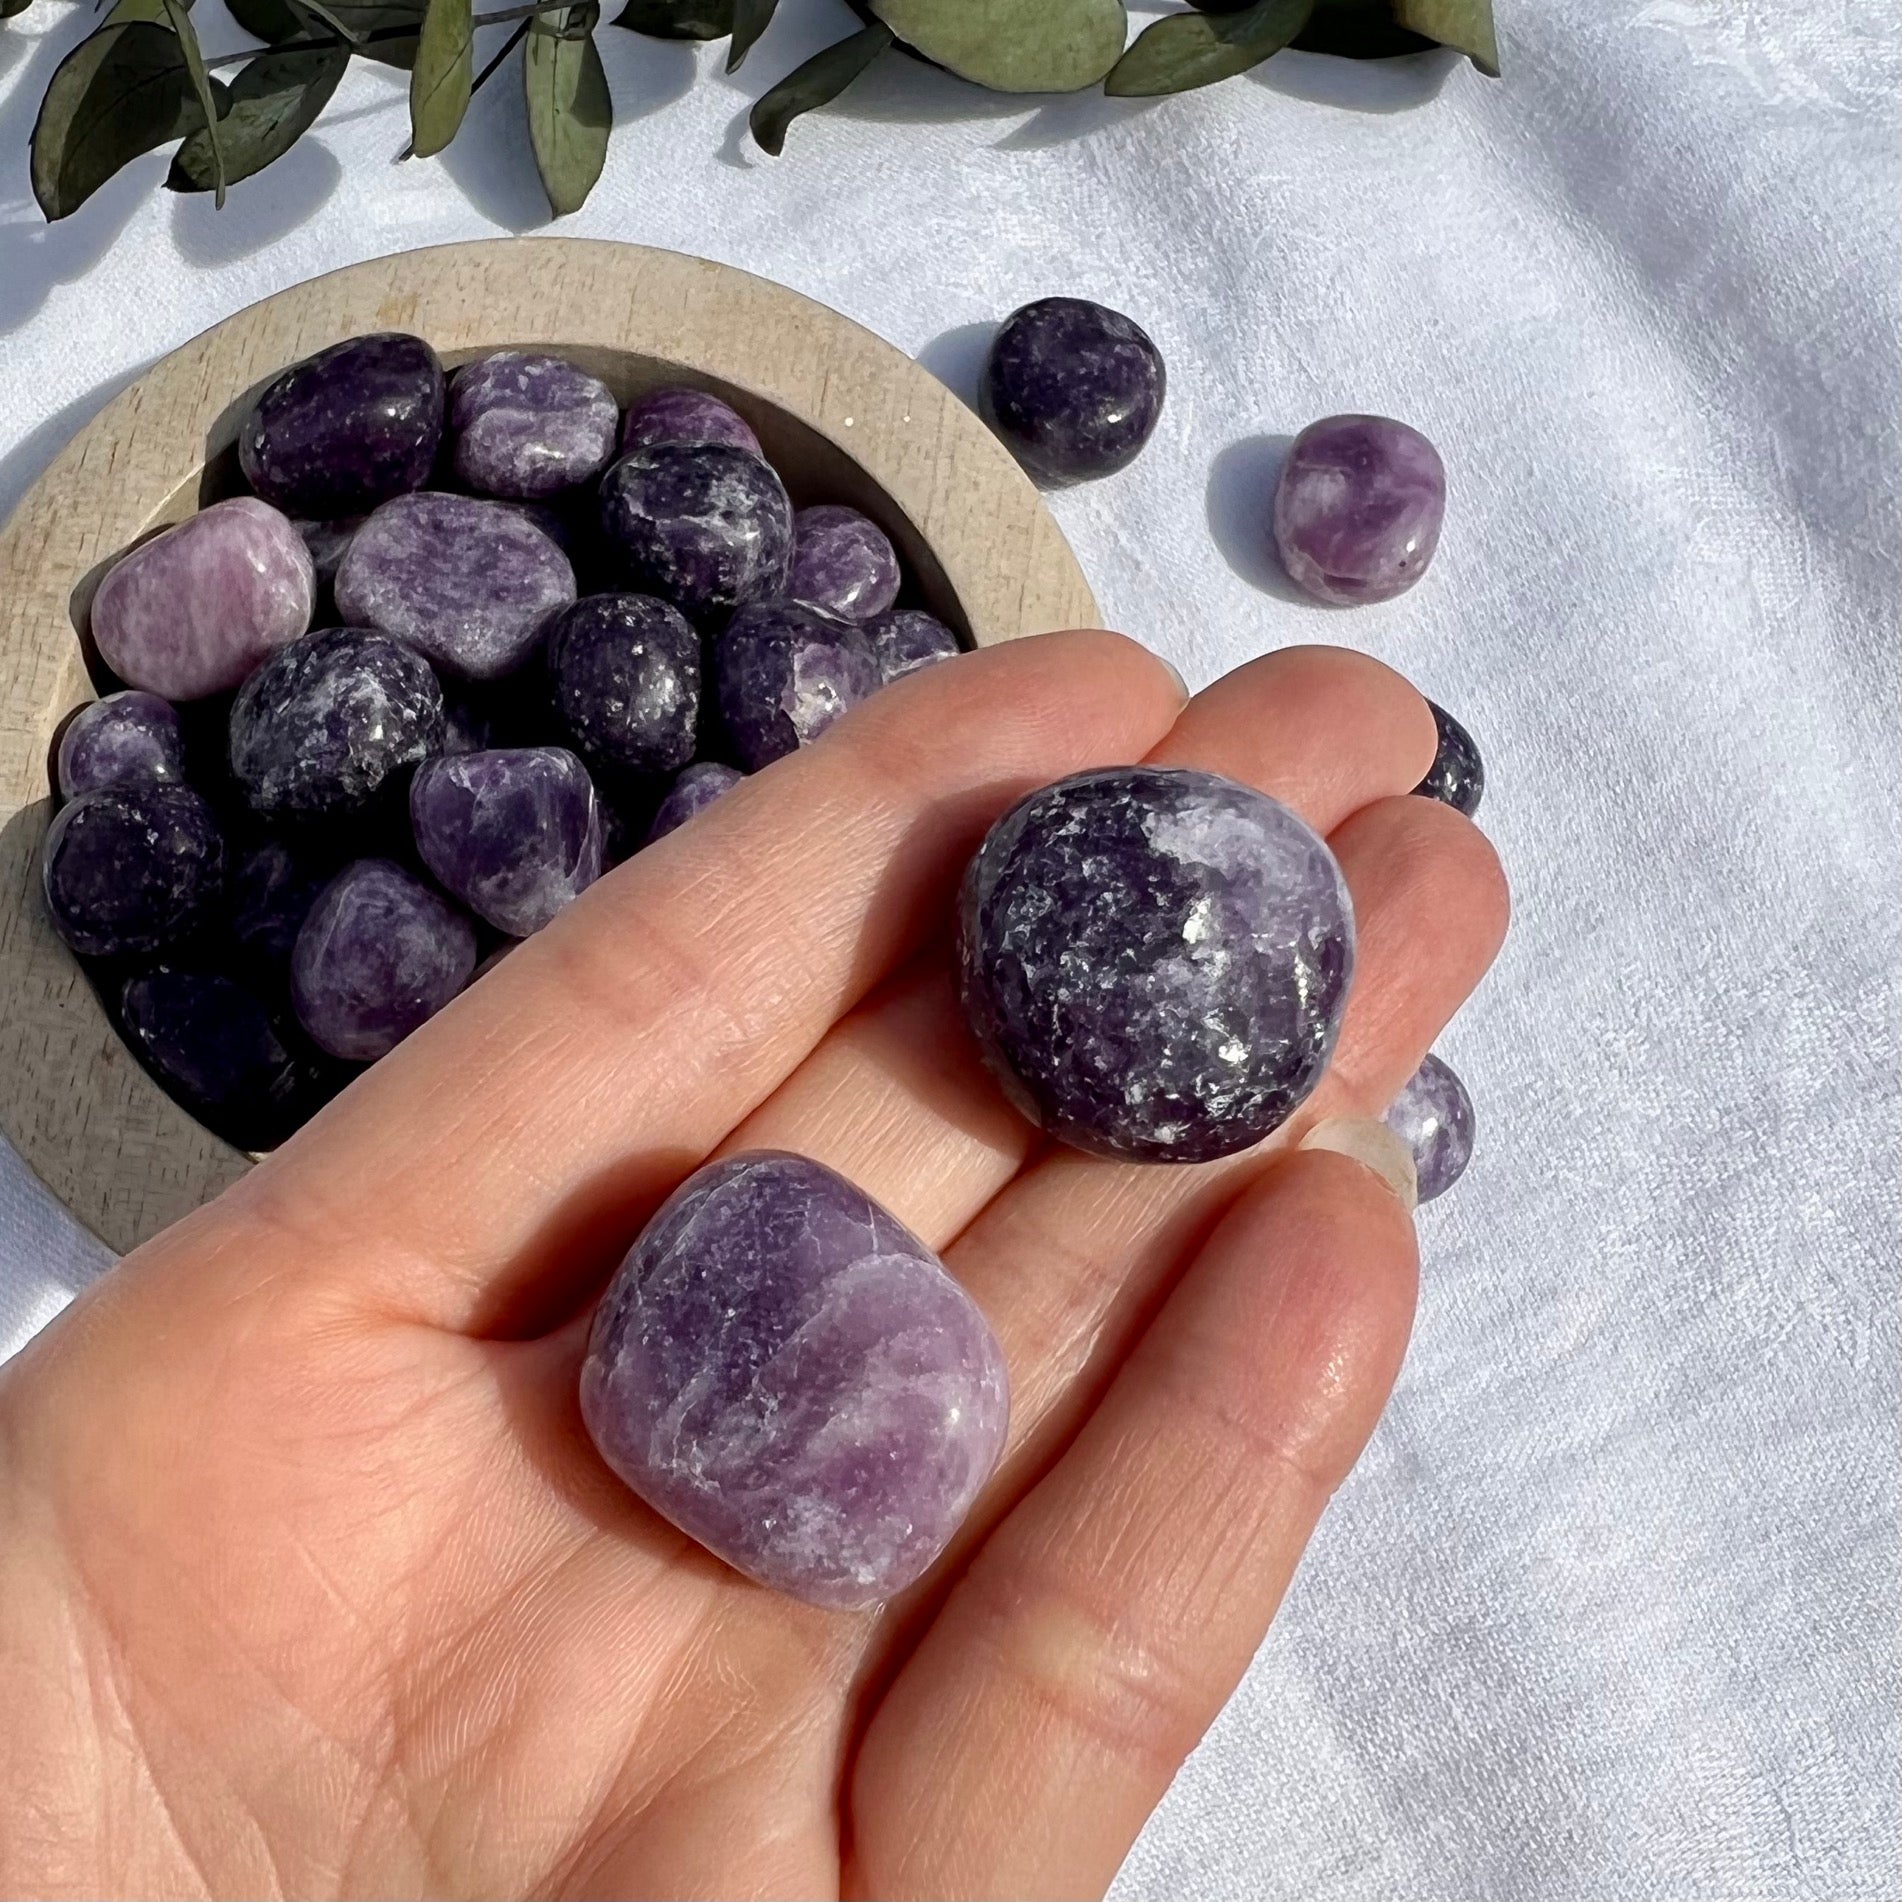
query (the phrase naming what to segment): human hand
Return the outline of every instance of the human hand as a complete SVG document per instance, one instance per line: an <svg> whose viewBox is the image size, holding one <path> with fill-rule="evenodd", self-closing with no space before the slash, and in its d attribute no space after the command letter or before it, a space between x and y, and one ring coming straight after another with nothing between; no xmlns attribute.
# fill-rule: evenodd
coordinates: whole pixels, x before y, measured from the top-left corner
<svg viewBox="0 0 1902 1902"><path fill-rule="evenodd" d="M1143 649L1112 635L1077 632L988 650L906 680L593 888L225 1195L133 1254L0 1373L0 1894L1072 1895L1097 1893L1258 1647L1310 1531L1374 1425L1410 1329L1416 1254L1406 1208L1368 1167L1298 1142L1322 1118L1377 1115L1487 966L1504 931L1505 890L1490 847L1460 814L1407 794L1433 757L1434 723L1418 693L1379 664L1329 648L1271 653L1189 701ZM767 1593L705 1554L612 1479L583 1432L575 1392L591 1300L649 1213L707 1155L754 1146L797 1150L839 1169L941 1251L999 1332L1014 1383L1010 1450L946 1560L903 1600L874 1613L828 1613ZM1216 770L1273 792L1331 837L1359 915L1358 973L1334 1063L1310 1104L1261 1151L1202 1167L1123 1166L1049 1147L1003 1103L962 1027L948 970L950 893L988 823L1025 790L1074 770L1144 757Z"/></svg>

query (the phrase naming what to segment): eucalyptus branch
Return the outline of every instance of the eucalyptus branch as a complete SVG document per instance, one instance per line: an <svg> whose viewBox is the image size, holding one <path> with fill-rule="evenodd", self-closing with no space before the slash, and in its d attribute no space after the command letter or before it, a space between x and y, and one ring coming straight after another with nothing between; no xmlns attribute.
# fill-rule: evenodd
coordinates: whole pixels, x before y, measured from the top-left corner
<svg viewBox="0 0 1902 1902"><path fill-rule="evenodd" d="M286 54L346 47L356 50L371 45L416 37L418 28L414 23L363 33L353 41L338 33L287 40L263 49L252 49L220 55L205 62L208 71L249 62L264 52ZM541 14L567 12L575 0L534 0L534 4L522 5L475 16L471 24L474 29L515 22L529 22ZM516 44L518 36L511 39L492 66Z"/></svg>

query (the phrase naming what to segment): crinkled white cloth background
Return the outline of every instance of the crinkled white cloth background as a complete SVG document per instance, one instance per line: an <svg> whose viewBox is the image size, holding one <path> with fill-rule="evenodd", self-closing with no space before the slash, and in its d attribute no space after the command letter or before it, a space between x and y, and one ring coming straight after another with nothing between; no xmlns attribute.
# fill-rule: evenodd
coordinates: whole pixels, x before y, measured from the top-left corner
<svg viewBox="0 0 1902 1902"><path fill-rule="evenodd" d="M1296 56L1198 97L1155 105L998 102L896 61L764 160L739 132L748 99L846 22L836 0L793 0L737 85L714 76L715 54L603 33L622 129L579 231L685 248L777 277L844 310L961 382L1003 311L1052 290L1102 297L1153 329L1173 378L1160 438L1130 474L1054 501L1113 622L1169 653L1196 684L1276 643L1346 641L1402 667L1472 726L1491 774L1483 815L1515 882L1518 922L1499 968L1442 1042L1479 1099L1482 1146L1465 1184L1421 1216L1426 1278L1414 1351L1370 1454L1339 1500L1248 1680L1132 1855L1124 1897L1878 1898L1902 1894L1897 1707L1897 863L1898 31L1890 0L1500 0L1508 79L1494 86L1449 59L1361 69ZM0 39L0 506L137 367L261 294L363 256L540 222L514 87L495 85L446 162L392 164L405 130L397 81L354 71L316 135L227 209L163 194L155 158L49 231L27 195L26 134L46 76L92 15L42 0ZM1409 417L1445 450L1454 494L1436 571L1411 598L1343 616L1299 605L1272 576L1260 523L1279 436L1344 407ZM47 1320L101 1259L6 1157L0 1159L0 1353Z"/></svg>

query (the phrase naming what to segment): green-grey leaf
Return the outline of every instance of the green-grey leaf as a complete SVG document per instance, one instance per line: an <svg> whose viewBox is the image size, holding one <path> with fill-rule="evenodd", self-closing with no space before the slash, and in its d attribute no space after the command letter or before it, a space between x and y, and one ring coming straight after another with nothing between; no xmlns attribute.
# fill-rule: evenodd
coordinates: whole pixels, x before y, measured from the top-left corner
<svg viewBox="0 0 1902 1902"><path fill-rule="evenodd" d="M1288 45L1309 19L1315 0L1259 0L1240 11L1215 13L1191 12L1165 16L1149 26L1123 55L1104 82L1105 94L1123 97L1148 97L1177 93L1205 86L1243 73Z"/></svg>
<svg viewBox="0 0 1902 1902"><path fill-rule="evenodd" d="M170 27L165 0L118 0L101 23L108 26L138 22L150 23Z"/></svg>
<svg viewBox="0 0 1902 1902"><path fill-rule="evenodd" d="M777 9L778 0L734 0L732 35L725 69L730 73L736 71L771 22Z"/></svg>
<svg viewBox="0 0 1902 1902"><path fill-rule="evenodd" d="M426 0L325 0L325 10L335 27L355 36L355 50L362 56L399 69L409 69L415 61L418 32L426 11ZM262 26L274 17L280 0L229 0L226 4L246 30L272 43L312 37L289 4L283 8L291 23L289 31L266 33ZM240 17L240 9L252 17Z"/></svg>
<svg viewBox="0 0 1902 1902"><path fill-rule="evenodd" d="M524 76L530 135L536 163L553 212L558 216L573 212L584 203L605 164L613 107L602 63L591 33L599 9L590 3L535 17L525 47Z"/></svg>
<svg viewBox="0 0 1902 1902"><path fill-rule="evenodd" d="M326 27L354 47L358 38L357 29L344 21L338 14L319 0L289 0L300 14L311 16L312 24L310 28L312 37L317 37Z"/></svg>
<svg viewBox="0 0 1902 1902"><path fill-rule="evenodd" d="M286 0L226 0L227 10L235 23L245 32L269 44L301 35L304 29L303 22Z"/></svg>
<svg viewBox="0 0 1902 1902"><path fill-rule="evenodd" d="M726 37L733 31L734 0L630 0L611 24L653 37L678 40L713 40Z"/></svg>
<svg viewBox="0 0 1902 1902"><path fill-rule="evenodd" d="M894 46L893 32L882 24L874 24L825 48L781 80L756 102L748 119L752 135L761 148L775 157L782 152L786 131L794 118L836 99L877 57Z"/></svg>
<svg viewBox="0 0 1902 1902"><path fill-rule="evenodd" d="M434 156L450 144L461 124L469 103L473 76L473 28L471 0L428 0L411 74L409 100L413 152L418 157Z"/></svg>
<svg viewBox="0 0 1902 1902"><path fill-rule="evenodd" d="M1496 79L1501 73L1491 0L1396 0L1395 11L1398 24L1466 54L1481 72Z"/></svg>
<svg viewBox="0 0 1902 1902"><path fill-rule="evenodd" d="M189 0L163 0L167 19L178 41L191 87L200 109L202 130L208 142L215 203L220 209L224 206L227 180L219 122L220 109L189 12Z"/></svg>
<svg viewBox="0 0 1902 1902"><path fill-rule="evenodd" d="M998 92L1065 92L1082 90L1103 79L1122 55L1129 27L1124 0L871 0L871 10L905 43L956 74Z"/></svg>
<svg viewBox="0 0 1902 1902"><path fill-rule="evenodd" d="M263 52L244 66L231 86L229 108L220 125L228 183L249 177L285 154L318 117L347 69L350 53L347 45L285 52ZM212 188L209 142L201 128L186 139L175 157L167 185L177 191L198 192Z"/></svg>
<svg viewBox="0 0 1902 1902"><path fill-rule="evenodd" d="M1394 0L1318 0L1312 19L1293 43L1294 49L1369 61L1433 51L1437 43L1394 23Z"/></svg>

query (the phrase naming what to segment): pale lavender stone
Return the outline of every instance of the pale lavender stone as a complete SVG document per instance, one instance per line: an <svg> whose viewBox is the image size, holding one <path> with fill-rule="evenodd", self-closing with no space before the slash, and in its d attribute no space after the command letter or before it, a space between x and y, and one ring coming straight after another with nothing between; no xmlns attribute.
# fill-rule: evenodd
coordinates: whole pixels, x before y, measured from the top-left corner
<svg viewBox="0 0 1902 1902"><path fill-rule="evenodd" d="M483 751L431 760L415 774L409 794L415 842L423 861L446 889L491 925L513 937L524 938L541 929L602 874L604 821L588 771L574 754L558 746Z"/></svg>
<svg viewBox="0 0 1902 1902"><path fill-rule="evenodd" d="M70 721L61 736L56 763L57 790L63 800L113 785L183 781L185 752L178 717L170 703L144 691L130 690L105 696L83 707Z"/></svg>
<svg viewBox="0 0 1902 1902"><path fill-rule="evenodd" d="M1424 573L1438 545L1447 488L1442 460L1428 439L1404 423L1377 416L1342 415L1312 423L1294 440L1273 498L1273 532L1281 560L1291 578L1310 595L1330 605L1353 605L1387 600L1411 588Z"/></svg>
<svg viewBox="0 0 1902 1902"><path fill-rule="evenodd" d="M333 587L337 571L352 539L366 517L353 516L337 519L301 519L293 523L311 555L317 587L321 591Z"/></svg>
<svg viewBox="0 0 1902 1902"><path fill-rule="evenodd" d="M291 960L291 995L298 1019L315 1042L333 1056L363 1062L380 1058L456 996L466 985L476 964L477 940L470 920L396 864L384 859L361 859L346 866L319 896L297 937Z"/></svg>
<svg viewBox="0 0 1902 1902"><path fill-rule="evenodd" d="M623 422L621 445L624 454L642 446L664 443L723 443L763 458L764 453L755 432L729 405L705 392L685 387L666 387L649 392L630 405Z"/></svg>
<svg viewBox="0 0 1902 1902"><path fill-rule="evenodd" d="M883 685L870 643L861 628L799 603L773 600L740 609L713 647L710 661L716 705L734 754L752 772L815 741L839 718L873 694Z"/></svg>
<svg viewBox="0 0 1902 1902"><path fill-rule="evenodd" d="M787 592L793 598L855 622L866 622L888 609L897 597L902 577L896 553L883 531L860 511L841 505L821 504L799 510L794 517L794 550Z"/></svg>
<svg viewBox="0 0 1902 1902"><path fill-rule="evenodd" d="M335 580L338 611L346 621L380 630L408 643L448 674L479 681L509 673L528 657L551 614L576 598L575 574L563 551L515 504L427 491L399 497L376 510L353 538Z"/></svg>
<svg viewBox="0 0 1902 1902"><path fill-rule="evenodd" d="M648 1505L757 1583L819 1605L848 1608L883 1603L919 1578L946 1548L1002 1453L1008 1420L1008 1380L1000 1346L980 1310L923 1243L843 1177L802 1156L754 1151L700 1168L649 1222L600 1301L581 1378L582 1416L605 1461Z"/></svg>
<svg viewBox="0 0 1902 1902"><path fill-rule="evenodd" d="M1445 1193L1457 1182L1470 1162L1475 1136L1475 1114L1470 1096L1460 1077L1439 1056L1430 1053L1387 1110L1383 1122L1410 1148L1416 1169L1418 1201L1425 1203Z"/></svg>
<svg viewBox="0 0 1902 1902"><path fill-rule="evenodd" d="M702 665L700 638L677 609L651 595L614 593L585 596L553 618L546 635L545 667L555 711L581 751L590 760L643 776L675 772L692 759L700 712Z"/></svg>
<svg viewBox="0 0 1902 1902"><path fill-rule="evenodd" d="M1244 1150L1275 1130L1315 1087L1334 1047L1353 969L1354 927L1350 897L1333 854L1297 816L1262 793L1203 771L1139 766L1082 772L1026 797L996 822L966 873L958 913L964 1011L988 1064L1022 1113L1067 1143L1098 1155L1146 1161L1200 1162Z"/></svg>
<svg viewBox="0 0 1902 1902"><path fill-rule="evenodd" d="M650 844L678 829L740 783L746 775L723 763L702 761L690 764L676 777L656 811L646 837L646 843Z"/></svg>
<svg viewBox="0 0 1902 1902"><path fill-rule="evenodd" d="M91 632L103 661L126 683L172 701L194 700L235 687L273 651L304 633L311 623L316 590L313 562L303 539L286 515L251 496L214 504L129 552L104 577L91 604Z"/></svg>
<svg viewBox="0 0 1902 1902"><path fill-rule="evenodd" d="M74 799L54 817L42 845L42 887L48 912L62 940L79 955L102 958L161 953L186 943L209 924L221 892L225 866L224 838L210 806L186 785L148 783L106 787Z"/></svg>
<svg viewBox="0 0 1902 1902"><path fill-rule="evenodd" d="M620 420L618 405L605 384L562 358L520 351L499 351L463 367L452 377L449 393L449 422L454 438L454 466L460 480L489 496L531 499L557 494L599 474L614 453Z"/></svg>
<svg viewBox="0 0 1902 1902"><path fill-rule="evenodd" d="M865 623L865 632L871 641L883 681L887 684L943 660L955 657L962 649L954 631L930 613L916 609L893 609Z"/></svg>

